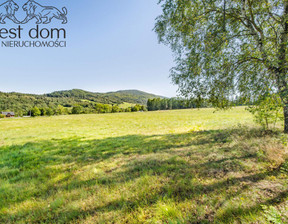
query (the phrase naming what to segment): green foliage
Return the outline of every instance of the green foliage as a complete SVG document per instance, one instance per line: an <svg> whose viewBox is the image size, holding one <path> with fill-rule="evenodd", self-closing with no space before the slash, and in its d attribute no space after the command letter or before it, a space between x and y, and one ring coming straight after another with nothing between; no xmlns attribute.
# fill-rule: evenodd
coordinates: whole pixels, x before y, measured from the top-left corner
<svg viewBox="0 0 288 224"><path fill-rule="evenodd" d="M280 169L280 170L283 174L288 175L288 161L287 161L283 163Z"/></svg>
<svg viewBox="0 0 288 224"><path fill-rule="evenodd" d="M83 109L82 108L80 105L77 105L73 107L72 110L72 114L81 114Z"/></svg>
<svg viewBox="0 0 288 224"><path fill-rule="evenodd" d="M41 112L38 107L37 108L36 106L32 108L31 111L31 116L34 117L42 115L41 114Z"/></svg>
<svg viewBox="0 0 288 224"><path fill-rule="evenodd" d="M151 94L136 90L126 90L114 92L104 93L95 93L77 89L72 89L74 90L63 91L59 91L48 94L46 94L46 96L54 98L71 98L79 100L85 100L88 102L100 103L105 104L120 104L124 102L130 103L141 104L146 104L147 100L151 98L160 97L153 94Z"/></svg>
<svg viewBox="0 0 288 224"><path fill-rule="evenodd" d="M254 115L255 119L256 122L261 125L264 129L268 130L273 125L274 129L276 124L279 120L283 120L283 106L280 97L274 94L273 95L269 94L266 94L266 95L262 97L254 103L255 104L250 106L246 109L249 111Z"/></svg>
<svg viewBox="0 0 288 224"><path fill-rule="evenodd" d="M17 93L4 93L0 92L0 111L13 111L17 116L30 115L30 110L35 106L41 109L42 116L46 116L44 110L46 110L46 115L48 116L72 113L72 109L74 105L78 105L82 107L82 113L90 114L91 113L108 113L112 112L112 105L115 105L114 111L117 106L121 107L118 112L125 112L126 108L135 106L135 104L146 105L148 99L158 97L158 96L136 90L132 90L104 93L95 93L74 89L74 90L54 92L54 93L42 95L25 94ZM52 109L47 113L48 108ZM65 108L64 109L59 107L59 105Z"/></svg>
<svg viewBox="0 0 288 224"><path fill-rule="evenodd" d="M179 86L179 92L187 98L198 98L208 99L216 107L224 109L233 106L231 98L236 95L247 100L258 98L268 91L277 93L287 108L288 106L288 59L287 52L288 30L287 26L288 8L288 2L284 0L249 1L207 0L158 0L164 12L158 18L154 29L158 35L159 41L169 46L175 54L176 65L171 71L172 82ZM288 110L285 114L285 131L288 132Z"/></svg>
<svg viewBox="0 0 288 224"><path fill-rule="evenodd" d="M58 115L63 115L68 114L68 112L67 108L63 107L62 105L58 105L55 111L55 114Z"/></svg>
<svg viewBox="0 0 288 224"><path fill-rule="evenodd" d="M271 206L262 205L262 209L264 210L265 216L270 223L277 224L283 224L288 223L283 221L283 217L275 207ZM287 219L286 221L288 221Z"/></svg>
<svg viewBox="0 0 288 224"><path fill-rule="evenodd" d="M38 109L41 111L41 116L45 116L46 114L46 110L47 109L43 108Z"/></svg>
<svg viewBox="0 0 288 224"><path fill-rule="evenodd" d="M134 106L135 106L135 104L131 104L131 103L124 102L124 103L118 105L120 109L124 109L125 111L126 108L130 108Z"/></svg>
<svg viewBox="0 0 288 224"><path fill-rule="evenodd" d="M0 118L5 118L5 115L1 114L0 113Z"/></svg>
<svg viewBox="0 0 288 224"><path fill-rule="evenodd" d="M50 108L46 108L46 114L47 116L51 116L55 114L54 113L52 109Z"/></svg>
<svg viewBox="0 0 288 224"><path fill-rule="evenodd" d="M132 108L130 107L128 108L127 109L126 107L125 112L132 112Z"/></svg>
<svg viewBox="0 0 288 224"><path fill-rule="evenodd" d="M120 108L116 105L113 105L112 107L112 111L110 112L115 113L120 112Z"/></svg>
<svg viewBox="0 0 288 224"><path fill-rule="evenodd" d="M143 106L137 104L131 108L132 112L136 112L141 111L143 110Z"/></svg>
<svg viewBox="0 0 288 224"><path fill-rule="evenodd" d="M112 111L112 106L108 104L104 104L103 107L103 113L111 113Z"/></svg>
<svg viewBox="0 0 288 224"><path fill-rule="evenodd" d="M163 99L157 98L153 99L149 99L147 102L147 107L148 111L163 110L181 109L194 108L199 107L197 108L203 107L201 108L208 107L209 103L208 102L203 100L200 104L197 99L192 99L188 100L179 98L171 98L169 99L165 98Z"/></svg>

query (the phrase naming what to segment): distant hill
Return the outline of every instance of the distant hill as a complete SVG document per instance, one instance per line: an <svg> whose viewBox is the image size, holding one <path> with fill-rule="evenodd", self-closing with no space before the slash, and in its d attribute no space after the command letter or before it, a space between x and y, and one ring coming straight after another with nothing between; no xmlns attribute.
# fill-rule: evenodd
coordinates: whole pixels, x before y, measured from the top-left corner
<svg viewBox="0 0 288 224"><path fill-rule="evenodd" d="M120 104L124 102L135 104L147 105L146 104L148 100L148 99L159 98L164 98L164 97L152 94L137 90L122 90L114 92L102 93L96 93L78 89L74 89L72 90L58 91L50 93L51 94L46 94L44 95L48 97L61 98L65 97L69 98L93 101L94 102L98 103L115 104Z"/></svg>
<svg viewBox="0 0 288 224"><path fill-rule="evenodd" d="M25 113L33 107L36 106L40 108L55 108L59 105L66 107L72 107L79 104L84 107L93 107L93 104L99 103L104 104L121 104L125 103L145 105L147 104L148 99L157 98L164 98L164 97L152 94L137 90L123 90L114 92L102 93L96 93L78 89L74 89L70 90L58 91L52 93L39 95L35 94L25 94L13 92L9 93L0 92L0 111L20 111Z"/></svg>

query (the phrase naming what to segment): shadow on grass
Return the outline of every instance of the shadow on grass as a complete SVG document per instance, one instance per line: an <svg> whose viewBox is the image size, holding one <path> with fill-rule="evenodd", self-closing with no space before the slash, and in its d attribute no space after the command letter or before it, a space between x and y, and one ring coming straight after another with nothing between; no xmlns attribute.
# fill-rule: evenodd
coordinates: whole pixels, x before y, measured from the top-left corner
<svg viewBox="0 0 288 224"><path fill-rule="evenodd" d="M255 138L264 139L268 134L254 130L246 131L236 130L222 130L177 134L144 136L134 135L92 140L88 140L76 138L66 139L52 139L48 141L33 142L22 145L0 147L0 188L0 222L8 222L27 221L32 219L32 222L50 222L65 223L83 219L100 213L119 212L123 215L132 213L141 208L152 207L164 199L171 200L175 203L183 203L188 200L200 206L210 206L212 211L207 211L202 214L193 213L182 222L199 223L207 223L215 221L215 216L222 221L229 216L234 221L250 212L256 213L260 211L260 204L243 209L233 208L217 216L217 210L222 207L225 202L236 197L256 183L270 176L278 176L279 169L264 170L260 165L253 170L245 165L246 161L257 165L257 151L246 147L242 147L241 141L233 141L232 136L241 136L243 141ZM53 210L46 207L34 209L25 208L13 214L10 209L34 198L45 200L56 197L60 192L87 191L93 194L95 187L102 188L121 189L125 184L136 182L147 176L158 178L165 183L152 190L143 194L139 192L128 192L128 198L116 198L84 210L81 206L67 209L64 204ZM87 178L83 180L81 173L77 175L78 171L90 166L113 163L114 159L121 162L118 166L105 168L102 174ZM274 197L263 200L262 204L271 204L280 203L287 194L286 190ZM90 197L85 195L82 201ZM278 133L269 133L269 136L273 135Z"/></svg>

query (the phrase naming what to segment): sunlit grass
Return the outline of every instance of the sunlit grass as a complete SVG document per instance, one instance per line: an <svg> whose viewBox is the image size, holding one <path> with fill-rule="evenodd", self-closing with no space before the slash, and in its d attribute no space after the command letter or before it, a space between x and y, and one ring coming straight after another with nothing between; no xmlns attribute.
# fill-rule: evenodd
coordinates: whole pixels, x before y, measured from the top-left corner
<svg viewBox="0 0 288 224"><path fill-rule="evenodd" d="M118 105L119 107L119 108L123 109L127 109L127 108L135 106L136 104L129 103L125 102L123 102L123 103Z"/></svg>
<svg viewBox="0 0 288 224"><path fill-rule="evenodd" d="M232 110L217 112L213 109L127 113L116 114L61 116L40 118L10 119L0 120L0 223L214 223L266 223L273 208L281 215L284 224L288 206L287 175L284 164L287 150L284 143L288 137L279 131L267 132L262 131L254 124L251 115L240 107Z"/></svg>

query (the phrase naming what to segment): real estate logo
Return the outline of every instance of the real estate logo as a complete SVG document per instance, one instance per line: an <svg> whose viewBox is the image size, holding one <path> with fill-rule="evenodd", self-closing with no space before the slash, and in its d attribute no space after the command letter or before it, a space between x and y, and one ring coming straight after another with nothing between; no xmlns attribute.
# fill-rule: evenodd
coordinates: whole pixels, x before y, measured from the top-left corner
<svg viewBox="0 0 288 224"><path fill-rule="evenodd" d="M15 23L18 24L20 23L16 17L15 16L15 12L18 11L19 7L14 1L10 0L0 5L0 22L1 24L5 24L6 23L5 20L7 18L11 20Z"/></svg>
<svg viewBox="0 0 288 224"><path fill-rule="evenodd" d="M0 5L0 30L1 47L59 47L67 47L66 38L66 29L62 27L60 28L49 28L44 25L49 24L54 21L60 21L60 24L67 24L68 20L67 17L68 11L66 7L62 7L62 11L53 6L44 6L40 4L33 0L30 0L22 5L22 11L25 15L25 17L22 21L16 16L16 12L20 9L19 5L12 0L9 0ZM25 32L25 27L18 25L18 27L3 27L1 24L6 24L6 19L10 20L16 24L26 24L33 23L29 21L35 21L36 25L35 27L31 28ZM29 40L22 40L23 36L24 32ZM45 27L39 27L42 23Z"/></svg>

